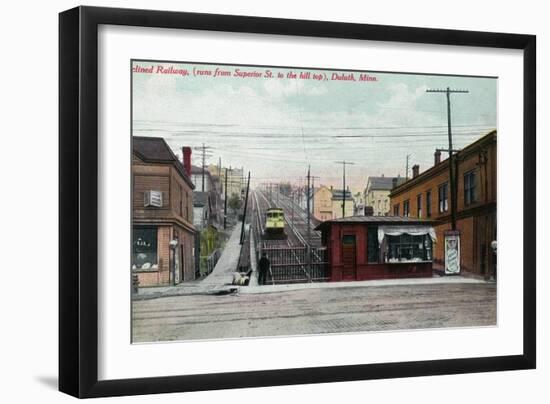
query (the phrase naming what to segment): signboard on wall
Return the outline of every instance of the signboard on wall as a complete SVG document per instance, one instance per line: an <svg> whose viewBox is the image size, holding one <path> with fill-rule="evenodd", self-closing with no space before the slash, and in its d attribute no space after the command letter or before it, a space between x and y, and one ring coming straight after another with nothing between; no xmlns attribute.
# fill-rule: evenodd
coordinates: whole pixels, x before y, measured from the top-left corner
<svg viewBox="0 0 550 404"><path fill-rule="evenodd" d="M460 235L458 231L446 231L444 235L445 267L445 275L460 274Z"/></svg>

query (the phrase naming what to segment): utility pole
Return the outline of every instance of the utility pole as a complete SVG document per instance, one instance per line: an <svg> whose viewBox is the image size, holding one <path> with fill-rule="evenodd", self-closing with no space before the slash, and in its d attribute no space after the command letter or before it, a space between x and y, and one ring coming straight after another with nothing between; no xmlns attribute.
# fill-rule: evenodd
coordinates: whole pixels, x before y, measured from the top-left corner
<svg viewBox="0 0 550 404"><path fill-rule="evenodd" d="M225 169L225 188L224 207L224 230L226 229L227 223L227 209L228 195L227 191L228 175L228 171L226 167Z"/></svg>
<svg viewBox="0 0 550 404"><path fill-rule="evenodd" d="M316 177L312 176L312 185L311 202L311 210L313 214L314 212L315 207L314 204L315 186L315 178Z"/></svg>
<svg viewBox="0 0 550 404"><path fill-rule="evenodd" d="M246 190L245 203L244 207L242 225L241 229L240 242L241 246L244 242L245 236L245 227L247 210L248 200L250 181L250 170L248 173L248 177Z"/></svg>
<svg viewBox="0 0 550 404"><path fill-rule="evenodd" d="M241 179L239 193L241 197L244 189L244 184L245 180L244 179L244 168L245 167L241 166Z"/></svg>
<svg viewBox="0 0 550 404"><path fill-rule="evenodd" d="M308 247L310 244L310 236L311 238L310 229L310 218L311 214L310 203L311 203L310 198L310 182L311 178L310 171L310 166L308 166L307 179L307 192L306 196L307 216L307 229Z"/></svg>
<svg viewBox="0 0 550 404"><path fill-rule="evenodd" d="M291 203L292 208L291 213L291 223L293 226L294 222L294 209L295 199L296 189L295 189L291 191L292 205Z"/></svg>
<svg viewBox="0 0 550 404"><path fill-rule="evenodd" d="M310 177L312 182L311 191L309 195L309 197L311 200L311 206L310 206L312 214L314 215L315 209L314 199L315 191L315 179L321 179L319 178L321 177L317 176L310 175Z"/></svg>
<svg viewBox="0 0 550 404"><path fill-rule="evenodd" d="M193 149L201 151L202 155L201 159L202 163L201 165L202 167L202 186L201 188L202 192L205 192L205 177L206 163L206 159L207 157L211 157L211 146L206 146L203 142L201 147L196 147Z"/></svg>
<svg viewBox="0 0 550 404"><path fill-rule="evenodd" d="M343 160L345 161L335 161L335 163L344 165L343 166L343 186L342 193L343 191L342 198L342 218L345 217L345 211L346 191L346 165L353 165L356 163L347 161Z"/></svg>
<svg viewBox="0 0 550 404"><path fill-rule="evenodd" d="M447 98L448 142L449 164L449 191L451 210L451 220L452 230L456 231L456 192L457 190L456 185L458 182L454 174L454 158L452 141L451 118L451 102L450 95L454 93L469 93L469 91L462 89L453 90L448 87L445 89L427 89L426 93L445 93Z"/></svg>
<svg viewBox="0 0 550 404"><path fill-rule="evenodd" d="M298 191L298 205L301 209L302 207L302 193L303 187L302 182L303 178L301 176L297 179L299 180Z"/></svg>
<svg viewBox="0 0 550 404"><path fill-rule="evenodd" d="M311 228L310 223L311 219L310 198L310 166L308 166L307 179L307 192L306 196L307 208L307 247L306 252L307 250L307 256L308 274L311 274Z"/></svg>

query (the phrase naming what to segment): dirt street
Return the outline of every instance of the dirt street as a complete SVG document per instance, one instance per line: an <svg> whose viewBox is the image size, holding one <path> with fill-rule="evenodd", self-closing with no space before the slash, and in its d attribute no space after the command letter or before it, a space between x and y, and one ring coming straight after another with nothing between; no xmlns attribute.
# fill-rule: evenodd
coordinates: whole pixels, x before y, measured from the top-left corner
<svg viewBox="0 0 550 404"><path fill-rule="evenodd" d="M222 296L202 295L167 297L133 302L133 341L137 342L206 339L348 332L426 328L484 326L496 325L496 285L489 283L476 284L448 284L388 286L298 290L272 293L226 295Z"/></svg>

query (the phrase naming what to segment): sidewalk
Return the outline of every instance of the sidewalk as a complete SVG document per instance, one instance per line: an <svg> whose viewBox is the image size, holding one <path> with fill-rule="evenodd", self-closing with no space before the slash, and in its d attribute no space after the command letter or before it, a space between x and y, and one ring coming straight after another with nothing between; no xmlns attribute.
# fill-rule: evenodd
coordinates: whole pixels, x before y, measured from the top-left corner
<svg viewBox="0 0 550 404"><path fill-rule="evenodd" d="M262 294L304 290L321 289L362 288L374 288L391 286L453 284L490 284L495 282L487 281L458 275L456 276L447 276L427 278L390 279L357 281L337 282L304 283L275 285L254 285L246 286L203 284L200 282L196 285L180 286L182 285L159 288L148 288L140 291L139 296L134 296L134 300L143 300L152 298L185 295L226 294L230 293L249 294Z"/></svg>
<svg viewBox="0 0 550 404"><path fill-rule="evenodd" d="M152 299L161 297L191 295L206 294L226 294L238 291L238 287L232 285L233 278L233 274L237 269L241 250L240 239L241 226L238 222L234 228L229 239L226 244L222 254L212 272L201 281L184 282L174 286L167 286L140 288L138 294L132 296L133 300L141 300Z"/></svg>
<svg viewBox="0 0 550 404"><path fill-rule="evenodd" d="M391 279L356 281L334 282L300 283L292 284L272 285L254 286L242 287L238 290L240 294L251 294L270 293L310 289L352 288L365 287L378 287L391 286L414 285L451 284L477 284L492 283L486 281L458 275L459 276L447 276L427 278L413 278Z"/></svg>
<svg viewBox="0 0 550 404"><path fill-rule="evenodd" d="M240 243L241 225L240 221L234 228L231 235L224 248L223 252L212 272L207 277L202 280L201 284L204 286L208 285L213 286L218 286L231 284L233 280L233 273L237 271L242 246Z"/></svg>

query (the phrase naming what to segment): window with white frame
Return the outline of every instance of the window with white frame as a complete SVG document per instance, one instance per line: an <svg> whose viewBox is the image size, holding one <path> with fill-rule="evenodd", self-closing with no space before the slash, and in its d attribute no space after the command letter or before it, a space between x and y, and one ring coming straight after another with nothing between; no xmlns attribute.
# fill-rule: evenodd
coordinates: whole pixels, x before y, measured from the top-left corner
<svg viewBox="0 0 550 404"><path fill-rule="evenodd" d="M449 184L445 183L441 185L440 185L438 189L439 213L448 212L448 185Z"/></svg>
<svg viewBox="0 0 550 404"><path fill-rule="evenodd" d="M403 202L403 216L408 217L410 216L410 204L409 200L407 200Z"/></svg>
<svg viewBox="0 0 550 404"><path fill-rule="evenodd" d="M475 169L464 174L464 204L469 205L476 202L476 174Z"/></svg>

